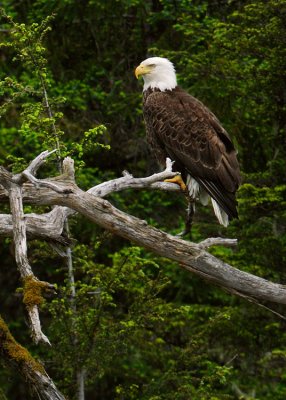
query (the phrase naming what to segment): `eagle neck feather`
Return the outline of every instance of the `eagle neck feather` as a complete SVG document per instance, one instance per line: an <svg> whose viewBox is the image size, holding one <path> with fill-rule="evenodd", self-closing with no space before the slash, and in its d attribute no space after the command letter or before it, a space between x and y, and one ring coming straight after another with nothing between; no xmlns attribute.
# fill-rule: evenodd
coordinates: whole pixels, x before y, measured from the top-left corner
<svg viewBox="0 0 286 400"><path fill-rule="evenodd" d="M152 77L152 79L147 76L144 77L144 83L143 92L144 92L150 88L151 89L158 89L161 91L172 90L176 88L177 84L176 75L170 75L166 73L167 74L161 74L158 78L156 77Z"/></svg>

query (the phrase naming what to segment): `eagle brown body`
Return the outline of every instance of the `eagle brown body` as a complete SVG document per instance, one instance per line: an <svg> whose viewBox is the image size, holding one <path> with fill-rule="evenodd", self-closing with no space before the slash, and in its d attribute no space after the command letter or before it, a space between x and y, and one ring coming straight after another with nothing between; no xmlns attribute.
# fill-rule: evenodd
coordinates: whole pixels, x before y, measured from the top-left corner
<svg viewBox="0 0 286 400"><path fill-rule="evenodd" d="M164 165L167 157L171 158L175 163L174 169L182 174L183 179L187 181L190 195L195 200L200 199L202 203L207 204L205 200L210 195L216 216L221 224L227 226L229 219L238 218L235 194L241 182L239 167L234 146L228 134L213 113L201 102L177 86L175 71L172 63L166 59L156 57L144 60L136 70L136 76L143 75L145 84L143 94L143 112L147 133L147 139L154 154L160 164Z"/></svg>

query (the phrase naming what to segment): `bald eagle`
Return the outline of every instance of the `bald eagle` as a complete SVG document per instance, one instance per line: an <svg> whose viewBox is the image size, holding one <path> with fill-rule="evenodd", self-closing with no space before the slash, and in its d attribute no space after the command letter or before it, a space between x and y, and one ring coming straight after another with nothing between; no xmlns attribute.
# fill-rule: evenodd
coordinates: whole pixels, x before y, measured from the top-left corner
<svg viewBox="0 0 286 400"><path fill-rule="evenodd" d="M174 169L180 172L183 179L186 183L191 206L191 215L194 211L194 203L197 199L206 206L210 197L213 206L214 212L220 224L227 226L230 219L238 217L235 194L241 182L239 167L234 146L228 134L216 117L205 105L178 86L174 66L167 58L153 57L145 60L136 68L135 74L137 78L142 74L144 80L143 97L143 112L147 134L147 139L155 156L160 164L164 165L166 158L171 158L175 163Z"/></svg>

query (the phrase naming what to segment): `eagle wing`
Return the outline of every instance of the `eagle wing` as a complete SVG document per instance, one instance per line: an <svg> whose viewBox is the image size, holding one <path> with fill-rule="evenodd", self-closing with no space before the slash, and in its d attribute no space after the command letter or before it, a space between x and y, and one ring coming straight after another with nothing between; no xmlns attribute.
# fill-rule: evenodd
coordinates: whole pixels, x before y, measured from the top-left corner
<svg viewBox="0 0 286 400"><path fill-rule="evenodd" d="M237 217L235 194L241 180L235 149L229 136L213 113L198 100L180 88L169 91L152 91L145 99L143 106L144 117L147 129L147 138L159 162L164 163L167 155L176 162L176 166L183 174L186 170L207 192L222 208L230 217Z"/></svg>

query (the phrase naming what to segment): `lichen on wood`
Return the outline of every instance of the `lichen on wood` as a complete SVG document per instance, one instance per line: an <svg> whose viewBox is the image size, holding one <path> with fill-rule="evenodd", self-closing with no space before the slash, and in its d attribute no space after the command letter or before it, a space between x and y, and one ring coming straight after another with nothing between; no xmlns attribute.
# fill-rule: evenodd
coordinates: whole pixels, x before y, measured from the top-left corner
<svg viewBox="0 0 286 400"><path fill-rule="evenodd" d="M17 366L22 369L28 366L30 368L34 371L38 371L42 374L46 374L44 368L39 362L34 359L27 349L22 346L15 340L10 331L4 320L0 316L0 351L8 361L12 363L16 363Z"/></svg>
<svg viewBox="0 0 286 400"><path fill-rule="evenodd" d="M43 293L44 292L48 291L50 289L50 285L46 282L42 282L37 279L32 275L29 275L24 278L23 279L23 302L27 308L30 308L36 305L39 306L43 303L44 300Z"/></svg>

